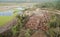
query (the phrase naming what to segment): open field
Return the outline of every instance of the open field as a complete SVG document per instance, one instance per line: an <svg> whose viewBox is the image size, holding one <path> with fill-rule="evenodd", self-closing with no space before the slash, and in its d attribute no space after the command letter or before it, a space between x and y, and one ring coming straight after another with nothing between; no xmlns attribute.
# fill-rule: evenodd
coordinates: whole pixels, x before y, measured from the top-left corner
<svg viewBox="0 0 60 37"><path fill-rule="evenodd" d="M13 16L0 16L0 26L2 26L8 22L9 21L13 19Z"/></svg>
<svg viewBox="0 0 60 37"><path fill-rule="evenodd" d="M4 11L7 10L18 7L31 7L35 4L37 3L0 3L0 11Z"/></svg>

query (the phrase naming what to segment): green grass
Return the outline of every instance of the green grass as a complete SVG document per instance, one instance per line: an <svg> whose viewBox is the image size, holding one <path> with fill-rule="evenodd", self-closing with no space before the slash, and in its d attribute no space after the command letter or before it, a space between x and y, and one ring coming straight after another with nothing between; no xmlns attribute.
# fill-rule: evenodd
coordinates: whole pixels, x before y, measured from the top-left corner
<svg viewBox="0 0 60 37"><path fill-rule="evenodd" d="M0 26L3 26L14 18L15 18L16 14L15 12L12 16L0 16Z"/></svg>
<svg viewBox="0 0 60 37"><path fill-rule="evenodd" d="M0 26L1 26L5 25L8 21L12 20L14 16L0 16Z"/></svg>

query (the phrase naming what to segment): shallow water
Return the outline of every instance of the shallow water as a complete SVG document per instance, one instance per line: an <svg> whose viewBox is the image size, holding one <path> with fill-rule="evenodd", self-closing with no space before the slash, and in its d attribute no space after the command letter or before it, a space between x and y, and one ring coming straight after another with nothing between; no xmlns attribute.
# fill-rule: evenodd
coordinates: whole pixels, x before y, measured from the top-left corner
<svg viewBox="0 0 60 37"><path fill-rule="evenodd" d="M12 10L8 10L6 11L0 11L0 16L12 16L13 15L13 11Z"/></svg>

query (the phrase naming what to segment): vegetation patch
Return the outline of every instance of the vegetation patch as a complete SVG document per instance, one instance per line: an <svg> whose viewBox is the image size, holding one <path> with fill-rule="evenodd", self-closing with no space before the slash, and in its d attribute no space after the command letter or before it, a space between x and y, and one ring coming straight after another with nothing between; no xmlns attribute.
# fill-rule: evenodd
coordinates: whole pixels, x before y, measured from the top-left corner
<svg viewBox="0 0 60 37"><path fill-rule="evenodd" d="M0 26L2 26L6 24L14 18L13 16L0 16Z"/></svg>

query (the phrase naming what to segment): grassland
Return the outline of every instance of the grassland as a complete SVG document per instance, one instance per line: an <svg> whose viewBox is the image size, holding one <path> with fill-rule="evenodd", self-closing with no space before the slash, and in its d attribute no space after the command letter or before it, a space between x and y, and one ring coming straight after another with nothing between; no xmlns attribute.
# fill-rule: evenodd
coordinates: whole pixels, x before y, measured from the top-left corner
<svg viewBox="0 0 60 37"><path fill-rule="evenodd" d="M14 16L0 16L0 26L2 26L6 24L6 23L14 18Z"/></svg>
<svg viewBox="0 0 60 37"><path fill-rule="evenodd" d="M3 26L10 21L15 17L14 14L11 16L0 16L0 26ZM0 11L6 11L12 8L13 8L11 4L7 5L9 4L1 4L0 2ZM15 5L14 6L15 8ZM6 6L6 7L5 8L5 6Z"/></svg>

